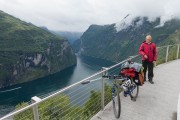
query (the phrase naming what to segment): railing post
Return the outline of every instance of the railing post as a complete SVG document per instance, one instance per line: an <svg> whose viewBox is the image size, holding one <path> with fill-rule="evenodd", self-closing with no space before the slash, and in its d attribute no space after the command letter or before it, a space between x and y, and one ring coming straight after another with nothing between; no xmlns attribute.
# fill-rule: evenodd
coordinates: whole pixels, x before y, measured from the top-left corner
<svg viewBox="0 0 180 120"><path fill-rule="evenodd" d="M180 45L178 43L177 50L177 60L179 57L179 49Z"/></svg>
<svg viewBox="0 0 180 120"><path fill-rule="evenodd" d="M177 120L180 120L180 93L179 95L177 107Z"/></svg>
<svg viewBox="0 0 180 120"><path fill-rule="evenodd" d="M169 45L167 46L166 55L166 62L168 62L169 50Z"/></svg>
<svg viewBox="0 0 180 120"><path fill-rule="evenodd" d="M36 104L33 108L33 112L34 120L39 120L38 106ZM35 96L31 98L31 101L32 103L37 102L42 100L38 97L36 96Z"/></svg>
<svg viewBox="0 0 180 120"><path fill-rule="evenodd" d="M101 97L101 109L104 110L104 106L105 96L105 79L102 77L102 84ZM107 71L106 71L102 73L102 76L105 75L107 74ZM102 67L102 70L106 70L108 68Z"/></svg>

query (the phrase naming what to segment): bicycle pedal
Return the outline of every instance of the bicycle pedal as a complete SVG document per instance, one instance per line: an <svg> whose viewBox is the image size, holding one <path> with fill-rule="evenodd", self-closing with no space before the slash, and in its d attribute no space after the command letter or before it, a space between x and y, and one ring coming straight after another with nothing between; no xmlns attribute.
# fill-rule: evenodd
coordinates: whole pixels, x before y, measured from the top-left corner
<svg viewBox="0 0 180 120"><path fill-rule="evenodd" d="M124 93L124 97L127 97L126 93L125 95Z"/></svg>
<svg viewBox="0 0 180 120"><path fill-rule="evenodd" d="M124 92L124 97L126 97L130 95L128 91L126 92Z"/></svg>
<svg viewBox="0 0 180 120"><path fill-rule="evenodd" d="M127 95L128 94L124 93L124 97L127 97Z"/></svg>

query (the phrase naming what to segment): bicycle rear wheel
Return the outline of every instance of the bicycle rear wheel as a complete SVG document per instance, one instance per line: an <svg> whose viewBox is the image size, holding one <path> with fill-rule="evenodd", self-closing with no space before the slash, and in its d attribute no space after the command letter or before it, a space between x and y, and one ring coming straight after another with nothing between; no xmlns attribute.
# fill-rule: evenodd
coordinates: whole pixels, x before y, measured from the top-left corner
<svg viewBox="0 0 180 120"><path fill-rule="evenodd" d="M138 98L139 90L139 86L135 84L134 83L135 87L134 89L131 93L131 98L135 100L136 100L137 96Z"/></svg>
<svg viewBox="0 0 180 120"><path fill-rule="evenodd" d="M121 109L121 105L119 91L118 87L115 85L114 85L112 89L112 97L113 109L115 117L118 118L120 117Z"/></svg>

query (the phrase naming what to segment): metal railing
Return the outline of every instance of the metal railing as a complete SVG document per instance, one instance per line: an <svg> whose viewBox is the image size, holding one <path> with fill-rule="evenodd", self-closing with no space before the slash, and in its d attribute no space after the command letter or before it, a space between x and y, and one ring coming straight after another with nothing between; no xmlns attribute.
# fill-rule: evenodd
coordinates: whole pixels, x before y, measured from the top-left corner
<svg viewBox="0 0 180 120"><path fill-rule="evenodd" d="M1 120L7 120L11 119L18 120L33 120L31 119L38 120L59 119L63 120L72 119L89 119L94 115L101 110L104 110L104 106L109 102L111 101L110 92L111 81L105 81L101 76L107 72L110 74L118 74L120 65L128 60L128 59L125 60L120 62L110 67L106 68L102 68L102 70L88 77L62 89L44 98L41 98L36 96L31 98L31 104L25 103L20 106L16 108L16 110L8 114L1 118L0 119ZM179 58L180 50L179 48L180 44L175 44L177 45L171 45L159 47L157 47L158 51L161 54L158 58L157 63L159 64L170 61L170 60L177 59ZM141 56L140 55L136 55L132 57L133 61L140 61Z"/></svg>

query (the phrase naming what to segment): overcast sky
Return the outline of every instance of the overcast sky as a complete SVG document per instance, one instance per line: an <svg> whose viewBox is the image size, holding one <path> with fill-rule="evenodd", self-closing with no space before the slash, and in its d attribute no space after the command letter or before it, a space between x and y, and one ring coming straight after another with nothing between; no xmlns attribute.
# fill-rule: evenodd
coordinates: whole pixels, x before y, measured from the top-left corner
<svg viewBox="0 0 180 120"><path fill-rule="evenodd" d="M180 17L180 0L0 0L0 10L10 14L23 20L27 22L30 22L38 26L45 26L49 29L53 30L76 31L84 31L92 24L100 24L98 25L106 24L110 24L118 22L129 13L130 14L136 16L147 16L152 19L158 16L166 16L163 18L167 18L170 16L176 16Z"/></svg>

